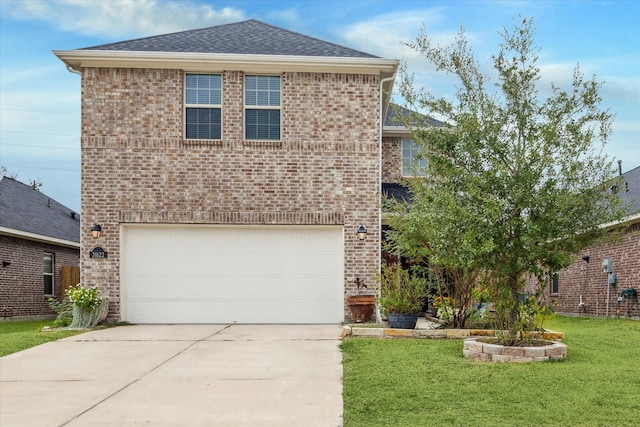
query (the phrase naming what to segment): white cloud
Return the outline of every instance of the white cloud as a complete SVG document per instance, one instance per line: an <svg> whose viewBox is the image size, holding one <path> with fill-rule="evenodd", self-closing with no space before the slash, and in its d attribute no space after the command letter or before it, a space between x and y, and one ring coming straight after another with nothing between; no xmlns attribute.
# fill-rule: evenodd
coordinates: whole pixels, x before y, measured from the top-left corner
<svg viewBox="0 0 640 427"><path fill-rule="evenodd" d="M422 88L437 97L443 97L452 98L455 93L456 78L441 71L436 71L435 67L417 51L407 46L406 43L414 42L423 27L431 41L436 45L447 46L455 42L459 28L459 24L452 24L449 11L440 7L433 7L380 15L368 20L361 21L345 28L339 35L342 44L385 58L400 59L406 62L408 72L414 74L415 90ZM465 36L470 44L475 48L482 47L487 35L465 29ZM403 102L397 96L395 102Z"/></svg>
<svg viewBox="0 0 640 427"><path fill-rule="evenodd" d="M455 36L455 32L448 31L438 32L436 29L444 18L439 8L408 11L380 15L369 20L359 22L347 27L339 35L346 45L386 58L416 57L420 55L403 44L414 40L424 24L433 40L439 43L449 43Z"/></svg>
<svg viewBox="0 0 640 427"><path fill-rule="evenodd" d="M241 10L228 7L217 9L207 5L201 5L188 1L128 0L95 1L83 0L50 0L10 1L4 0L3 8L15 19L34 20L44 21L63 31L95 36L126 37L145 36L180 31L195 28L212 26L244 19L244 15Z"/></svg>

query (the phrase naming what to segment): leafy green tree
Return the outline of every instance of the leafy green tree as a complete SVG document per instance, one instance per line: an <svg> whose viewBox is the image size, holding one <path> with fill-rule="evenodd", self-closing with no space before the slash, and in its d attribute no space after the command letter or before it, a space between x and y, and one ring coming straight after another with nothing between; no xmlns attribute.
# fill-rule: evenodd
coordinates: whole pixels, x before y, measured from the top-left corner
<svg viewBox="0 0 640 427"><path fill-rule="evenodd" d="M404 119L427 164L424 176L406 180L414 197L409 204L395 203L390 240L398 253L423 258L445 270L458 272L463 284L476 277L494 285L512 337L517 337L514 328L518 319L518 299L528 278L536 277L541 285L548 280L549 274L569 265L574 254L604 235L601 224L621 219L625 212L618 197L603 184L614 178L615 169L602 150L610 134L612 114L601 107L600 84L594 78L586 80L577 65L573 72L571 88L564 90L552 84L546 98L539 94L540 70L537 65L539 49L533 43L533 19L519 19L512 30L504 28L498 53L492 57L494 82L481 71L461 27L455 41L449 46L436 46L423 27L414 42L407 44L434 64L437 70L455 75L459 83L455 100L440 99L414 87L414 77L402 66L399 90L410 109L445 119L445 127L429 126L423 115L413 115Z"/></svg>

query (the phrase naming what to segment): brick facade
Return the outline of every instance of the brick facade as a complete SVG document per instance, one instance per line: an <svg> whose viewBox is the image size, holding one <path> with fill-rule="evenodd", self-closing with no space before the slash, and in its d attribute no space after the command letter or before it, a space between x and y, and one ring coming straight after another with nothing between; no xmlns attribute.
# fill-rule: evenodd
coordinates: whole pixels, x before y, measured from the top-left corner
<svg viewBox="0 0 640 427"><path fill-rule="evenodd" d="M615 316L616 302L619 293L628 288L634 288L640 292L640 221L628 227L620 241L612 244L603 244L595 245L577 254L575 261L566 269L559 273L558 294L551 293L551 284L545 291L547 298L558 301L557 312L577 314L584 313L591 315L605 316L606 311L608 274L603 273L602 263L605 258L611 259L613 263L613 269L617 277L617 285L612 285L610 289L609 304L609 316ZM621 304L622 315L627 315L627 302ZM631 312L634 317L638 316L633 302ZM579 309L580 295L585 304L584 308ZM589 262L582 260L583 256L589 256Z"/></svg>
<svg viewBox="0 0 640 427"><path fill-rule="evenodd" d="M2 260L10 261L11 265L0 269L0 318L37 316L54 315L48 304L49 296L44 294L43 271L43 257L46 252L54 255L54 293L57 298L61 298L61 269L63 265L72 266L79 266L79 250L75 249L8 236L0 235L0 256Z"/></svg>
<svg viewBox="0 0 640 427"><path fill-rule="evenodd" d="M378 266L380 217L379 206L380 81L377 75L281 72L281 141L247 141L243 139L243 72L223 71L222 141L183 140L183 70L84 68L82 77L82 183L81 266L82 282L88 286L98 285L110 298L110 318L120 318L120 245L119 236L121 223L257 224L344 225L345 293L352 285L348 281L358 275L371 284ZM95 246L102 246L108 253L108 259L90 259L88 253ZM102 225L103 237L94 240L88 231L94 222ZM363 223L369 231L365 241L357 241L356 228Z"/></svg>
<svg viewBox="0 0 640 427"><path fill-rule="evenodd" d="M382 150L382 182L389 183L399 183L402 179L402 137L383 137Z"/></svg>

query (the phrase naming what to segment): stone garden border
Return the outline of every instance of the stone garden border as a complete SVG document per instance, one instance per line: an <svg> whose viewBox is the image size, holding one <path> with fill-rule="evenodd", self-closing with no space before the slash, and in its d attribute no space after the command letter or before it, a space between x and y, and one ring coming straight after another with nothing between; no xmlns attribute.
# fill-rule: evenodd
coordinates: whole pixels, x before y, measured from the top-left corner
<svg viewBox="0 0 640 427"><path fill-rule="evenodd" d="M560 360L566 358L567 348L565 344L558 342L550 342L545 346L533 346L529 347L511 346L481 342L481 338L468 338L464 340L463 354L465 358L482 361L506 363L515 362L540 362L550 360Z"/></svg>
<svg viewBox="0 0 640 427"><path fill-rule="evenodd" d="M447 329L443 328L433 329L397 329L378 327L363 327L348 325L342 326L342 337L351 336L389 338L457 338L490 337L496 336L496 330L488 329ZM541 338L550 341L562 341L564 337L564 333L549 330L545 330ZM534 337L540 338L540 333L534 333Z"/></svg>
<svg viewBox="0 0 640 427"><path fill-rule="evenodd" d="M484 343L478 340L487 337L493 337L497 335L495 330L482 329L400 329L351 326L346 324L342 329L342 336L390 338L464 339L463 357L473 360L499 363L524 362L540 362L550 360L560 360L566 358L567 346L561 342L565 333L548 330L534 333L534 337L548 341L548 345L544 346L528 347L506 346L490 343Z"/></svg>

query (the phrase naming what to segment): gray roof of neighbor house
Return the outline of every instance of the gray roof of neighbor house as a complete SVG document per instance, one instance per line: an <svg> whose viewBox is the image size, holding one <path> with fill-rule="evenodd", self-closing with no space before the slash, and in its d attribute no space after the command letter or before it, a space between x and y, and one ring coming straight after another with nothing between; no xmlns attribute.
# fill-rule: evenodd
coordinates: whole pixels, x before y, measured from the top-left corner
<svg viewBox="0 0 640 427"><path fill-rule="evenodd" d="M441 127L445 125L445 123L426 115L421 114L397 105L390 105L385 118L384 123L384 127L404 127L404 124L399 116L408 117L411 125L422 125L427 124L431 126Z"/></svg>
<svg viewBox="0 0 640 427"><path fill-rule="evenodd" d="M7 177L0 177L0 227L78 243L80 242L80 215L30 186Z"/></svg>
<svg viewBox="0 0 640 427"><path fill-rule="evenodd" d="M622 174L622 181L619 195L624 204L630 204L627 213L630 215L640 212L640 166Z"/></svg>
<svg viewBox="0 0 640 427"><path fill-rule="evenodd" d="M253 19L245 21L199 29L154 36L85 48L81 50L143 51L148 52L216 53L227 54L262 55L308 56L364 58L379 58L376 56L264 23Z"/></svg>

